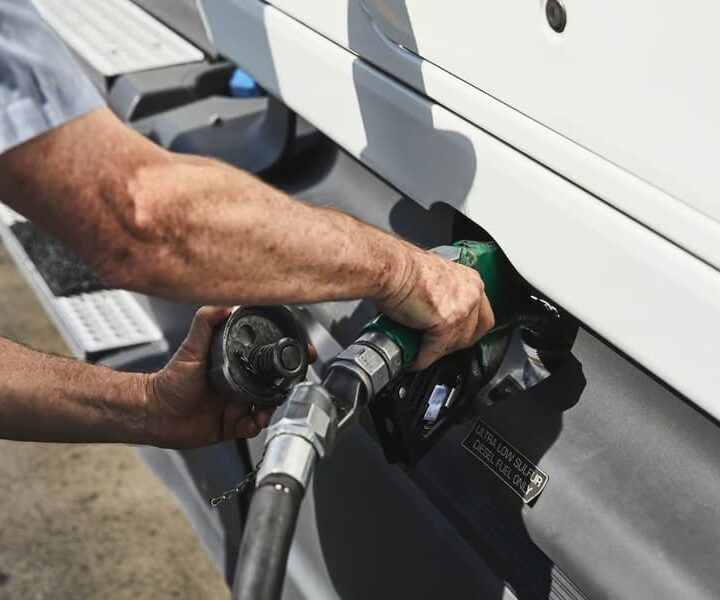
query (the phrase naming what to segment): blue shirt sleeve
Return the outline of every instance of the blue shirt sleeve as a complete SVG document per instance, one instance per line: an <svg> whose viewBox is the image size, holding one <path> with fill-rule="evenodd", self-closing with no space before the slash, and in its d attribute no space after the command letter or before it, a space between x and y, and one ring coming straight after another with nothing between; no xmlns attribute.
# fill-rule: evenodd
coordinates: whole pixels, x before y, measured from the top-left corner
<svg viewBox="0 0 720 600"><path fill-rule="evenodd" d="M0 154L45 132L104 105L104 100L77 63L71 53L38 13L30 0L0 0Z"/></svg>

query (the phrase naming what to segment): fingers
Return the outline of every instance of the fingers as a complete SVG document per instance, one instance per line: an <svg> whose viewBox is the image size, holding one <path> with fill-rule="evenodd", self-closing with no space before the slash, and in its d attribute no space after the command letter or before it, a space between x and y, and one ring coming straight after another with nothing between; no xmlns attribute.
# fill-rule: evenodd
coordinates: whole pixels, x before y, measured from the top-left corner
<svg viewBox="0 0 720 600"><path fill-rule="evenodd" d="M412 280L412 286L399 299L385 305L381 303L378 308L384 309L389 316L403 324L424 331L424 339L414 369L425 369L444 355L473 344L493 326L494 319L481 276L477 271L464 265L447 261L428 252L417 252L413 256L417 264L414 270L415 276Z"/></svg>
<svg viewBox="0 0 720 600"><path fill-rule="evenodd" d="M312 364L317 361L318 357L318 354L316 348L311 344L309 345L308 346L308 361L311 365Z"/></svg>
<svg viewBox="0 0 720 600"><path fill-rule="evenodd" d="M257 407L254 411L254 415L255 421L259 428L263 429L267 427L271 420L274 413L275 408L271 408L257 409Z"/></svg>
<svg viewBox="0 0 720 600"><path fill-rule="evenodd" d="M239 438L250 438L255 436L259 433L261 429L256 422L251 410L251 406L247 404L238 402L230 402L227 406L224 412L222 438L224 440L229 440Z"/></svg>
<svg viewBox="0 0 720 600"><path fill-rule="evenodd" d="M432 329L426 331L423 340L417 359L413 365L411 370L420 370L425 369L444 356L460 349L470 347L479 341L484 334L491 330L495 323L494 315L487 296L483 293L481 299L469 317L455 326L448 326L444 329Z"/></svg>
<svg viewBox="0 0 720 600"><path fill-rule="evenodd" d="M207 357L214 328L230 315L231 309L227 307L208 306L204 306L197 311L191 325L187 336L183 342L178 352L184 360L194 360L198 361L203 360Z"/></svg>
<svg viewBox="0 0 720 600"><path fill-rule="evenodd" d="M476 333L477 337L476 339L480 339L483 335L495 327L495 317L487 295L483 294L482 300L479 309L479 313Z"/></svg>
<svg viewBox="0 0 720 600"><path fill-rule="evenodd" d="M271 420L275 409L271 407L261 408L243 402L231 401L227 406L225 410L222 439L227 440L239 438L251 438L257 435L268 426Z"/></svg>
<svg viewBox="0 0 720 600"><path fill-rule="evenodd" d="M237 420L235 425L234 434L234 438L250 438L254 437L260 433L261 429L256 422L252 415L247 415Z"/></svg>
<svg viewBox="0 0 720 600"><path fill-rule="evenodd" d="M424 335L421 347L417 357L410 370L422 370L427 368L447 353L447 347L446 335L435 333L427 330Z"/></svg>

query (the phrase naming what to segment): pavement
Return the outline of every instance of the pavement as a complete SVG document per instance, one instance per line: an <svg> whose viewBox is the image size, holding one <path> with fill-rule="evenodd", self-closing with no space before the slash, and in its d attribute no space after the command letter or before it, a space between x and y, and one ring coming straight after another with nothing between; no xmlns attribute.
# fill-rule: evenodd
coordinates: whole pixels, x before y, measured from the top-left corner
<svg viewBox="0 0 720 600"><path fill-rule="evenodd" d="M229 595L226 585L201 546L176 502L139 459L133 448L124 446L37 444L0 441L0 599L144 599L227 599ZM67 355L67 349L0 243L0 335L43 351Z"/></svg>

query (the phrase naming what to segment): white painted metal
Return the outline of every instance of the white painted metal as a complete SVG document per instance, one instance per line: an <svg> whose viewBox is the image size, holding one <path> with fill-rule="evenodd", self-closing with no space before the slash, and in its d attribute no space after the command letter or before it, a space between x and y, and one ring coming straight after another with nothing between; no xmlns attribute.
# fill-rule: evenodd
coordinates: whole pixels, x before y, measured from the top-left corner
<svg viewBox="0 0 720 600"><path fill-rule="evenodd" d="M509 104L497 100L481 86L474 87L450 72L403 49L378 32L376 24L356 1L317 0L311 3L288 0L270 0L273 4L344 47L349 47L372 63L376 64L439 103L526 153L714 266L720 269L720 223L661 189L661 180L643 180L613 154L608 155L612 160L606 160L597 150L584 147L574 128L561 134L553 130L552 125L527 116ZM698 143L683 151L683 161L662 165L663 174L690 181L695 175L684 170L688 161L697 166L709 160L708 144L718 150L718 139L713 132L712 121L717 115L712 114L705 128L698 132ZM644 156L645 149L633 146L633 138L624 134L619 136L590 111L593 107L574 105L563 110L571 111L570 118L581 118L585 127L597 127L597 136L608 136L607 144L620 144L622 151ZM538 90L514 68L509 68L501 61L512 59L516 54L499 50L490 55L502 66L506 77L521 77L520 86L526 86L532 98L547 93L544 86ZM676 152L680 146L666 147L666 125L661 122L642 142L661 152ZM499 3L496 9L529 11L545 28L544 17L536 13L536 3ZM557 34L542 36L542 43L551 44L551 50L556 52ZM446 12L456 2L447 4L427 3L425 7ZM604 2L587 8L612 11ZM717 180L713 191L707 196L713 204L718 191ZM662 92L664 96L674 94L671 88ZM711 74L704 84L710 85L714 78ZM396 2L389 12L400 11ZM704 176L713 178L712 167ZM607 111L611 108L603 104L598 108ZM563 43L561 49L574 53ZM436 34L439 39L441 30L437 29ZM473 14L469 8L464 14ZM555 64L548 60L549 68Z"/></svg>
<svg viewBox="0 0 720 600"><path fill-rule="evenodd" d="M720 417L714 370L720 355L720 273L618 211L437 104L432 103L276 9L251 0L233 0L226 4L207 0L203 6L217 46L226 55L254 57L244 63L266 88L280 95L287 104L400 189L425 206L444 200L454 204L493 234L520 272L531 282L580 319L716 417ZM237 8L231 19L227 13L229 3Z"/></svg>
<svg viewBox="0 0 720 600"><path fill-rule="evenodd" d="M43 17L57 33L97 71L107 77L144 70L201 61L203 53L129 0L32 0Z"/></svg>
<svg viewBox="0 0 720 600"><path fill-rule="evenodd" d="M720 185L720 174L715 167L720 143L720 75L716 67L720 59L720 41L716 35L720 24L720 4L712 0L692 0L679 4L671 0L582 2L576 0L565 3L569 14L568 28L559 36L546 25L543 2L524 3L460 0L441 4L407 0L407 10L420 54L512 106L654 184L712 218L720 221L720 202L716 201ZM376 17L384 13L390 20L388 0L374 0Z"/></svg>

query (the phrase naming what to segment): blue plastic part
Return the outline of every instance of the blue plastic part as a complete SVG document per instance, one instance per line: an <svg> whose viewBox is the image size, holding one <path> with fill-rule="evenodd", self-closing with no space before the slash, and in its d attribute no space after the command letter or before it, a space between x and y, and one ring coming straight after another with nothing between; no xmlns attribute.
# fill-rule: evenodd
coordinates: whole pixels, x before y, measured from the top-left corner
<svg viewBox="0 0 720 600"><path fill-rule="evenodd" d="M230 92L233 97L241 97L246 98L263 96L264 92L257 83L251 76L238 67L234 72L229 83Z"/></svg>

